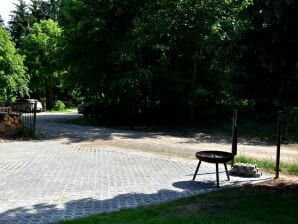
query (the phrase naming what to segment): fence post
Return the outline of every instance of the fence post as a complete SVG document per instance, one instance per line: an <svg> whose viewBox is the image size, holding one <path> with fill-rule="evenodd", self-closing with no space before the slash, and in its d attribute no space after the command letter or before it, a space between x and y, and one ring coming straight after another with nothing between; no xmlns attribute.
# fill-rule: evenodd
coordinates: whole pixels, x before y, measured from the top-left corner
<svg viewBox="0 0 298 224"><path fill-rule="evenodd" d="M233 115L232 132L232 152L233 156L234 156L238 155L237 154L237 139L238 135L237 120L238 112L235 108L233 111ZM233 158L231 162L232 167L234 164L234 157Z"/></svg>
<svg viewBox="0 0 298 224"><path fill-rule="evenodd" d="M33 119L33 124L32 133L32 137L36 136L35 135L36 125L36 117L37 105L37 101L35 101L34 104Z"/></svg>
<svg viewBox="0 0 298 224"><path fill-rule="evenodd" d="M277 145L276 158L275 175L275 179L279 178L280 166L280 154L281 138L282 121L282 111L280 111L278 112L277 129Z"/></svg>

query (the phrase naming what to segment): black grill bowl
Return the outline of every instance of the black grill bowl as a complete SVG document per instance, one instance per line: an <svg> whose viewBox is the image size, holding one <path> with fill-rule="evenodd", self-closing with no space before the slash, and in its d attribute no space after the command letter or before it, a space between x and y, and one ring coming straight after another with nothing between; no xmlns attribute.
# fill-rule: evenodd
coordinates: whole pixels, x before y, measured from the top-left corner
<svg viewBox="0 0 298 224"><path fill-rule="evenodd" d="M197 160L198 159L205 162L212 163L226 163L232 160L234 156L233 155L232 153L221 151L200 151L196 153Z"/></svg>

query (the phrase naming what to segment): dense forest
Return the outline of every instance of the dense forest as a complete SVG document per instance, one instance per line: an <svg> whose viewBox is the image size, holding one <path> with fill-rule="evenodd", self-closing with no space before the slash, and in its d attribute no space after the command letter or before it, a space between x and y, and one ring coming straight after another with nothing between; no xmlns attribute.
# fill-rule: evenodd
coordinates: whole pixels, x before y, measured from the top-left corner
<svg viewBox="0 0 298 224"><path fill-rule="evenodd" d="M298 126L298 113L296 108L298 99L298 36L295 28L298 23L298 0L132 0L31 0L30 5L23 0L18 0L7 27L0 21L0 101L12 101L27 97L42 99L46 102L47 108L51 109L55 101L60 100L67 104L76 104L84 102L94 102L100 112L115 116L127 116L145 119L167 120L183 122L195 122L202 118L223 117L234 108L271 114L281 109L288 111Z"/></svg>

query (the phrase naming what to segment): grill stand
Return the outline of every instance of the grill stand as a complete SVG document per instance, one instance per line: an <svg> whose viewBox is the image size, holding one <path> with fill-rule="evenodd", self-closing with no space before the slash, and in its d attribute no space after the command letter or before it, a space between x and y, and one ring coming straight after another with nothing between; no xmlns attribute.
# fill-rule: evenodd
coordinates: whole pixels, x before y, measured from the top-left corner
<svg viewBox="0 0 298 224"><path fill-rule="evenodd" d="M237 135L238 131L237 124L237 117L238 113L237 110L233 110L233 114L232 133L232 151L231 153L222 151L200 151L196 153L196 156L199 161L194 175L193 177L193 181L194 181L199 170L202 161L210 163L215 163L216 167L216 179L217 187L219 187L219 173L218 164L223 162L228 181L230 181L229 172L228 174L227 166L227 162L231 161L231 165L233 166L234 162L234 158L237 154Z"/></svg>
<svg viewBox="0 0 298 224"><path fill-rule="evenodd" d="M216 162L215 165L216 163L216 184L218 188L219 186L219 173L218 164L220 163ZM193 181L194 181L197 175L202 161L200 160L199 160L195 173L193 177ZM228 174L227 165L226 163L223 163L225 168L225 170L227 177L228 181L230 181L229 172Z"/></svg>

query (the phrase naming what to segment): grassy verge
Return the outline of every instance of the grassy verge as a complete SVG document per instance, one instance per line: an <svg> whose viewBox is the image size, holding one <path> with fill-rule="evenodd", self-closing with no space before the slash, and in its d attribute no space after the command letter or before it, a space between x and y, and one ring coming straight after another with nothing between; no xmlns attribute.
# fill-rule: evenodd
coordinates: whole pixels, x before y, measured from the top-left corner
<svg viewBox="0 0 298 224"><path fill-rule="evenodd" d="M58 110L47 110L45 111L50 113L53 112L53 113L60 112L72 112L78 110L75 108L64 108L66 109Z"/></svg>
<svg viewBox="0 0 298 224"><path fill-rule="evenodd" d="M68 121L68 123L79 125L91 125L96 126L101 124L101 120L97 118L87 117L82 117L84 116L80 117L79 118Z"/></svg>
<svg viewBox="0 0 298 224"><path fill-rule="evenodd" d="M258 189L250 187L245 187L238 189L232 189L224 190L167 203L153 206L126 210L108 214L102 214L76 220L60 222L60 224L103 224L107 223L112 224L175 224L228 224L251 223L258 224L267 223L276 224L283 223L292 224L297 223L298 216L297 212L298 208L298 192L280 194L269 190Z"/></svg>
<svg viewBox="0 0 298 224"><path fill-rule="evenodd" d="M271 160L264 160L256 159L244 156L236 156L235 158L235 162L248 163L253 164L257 164L258 167L266 170L266 172L274 172L275 166L275 162ZM298 175L298 163L281 163L281 171L285 173L296 175Z"/></svg>

